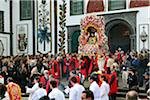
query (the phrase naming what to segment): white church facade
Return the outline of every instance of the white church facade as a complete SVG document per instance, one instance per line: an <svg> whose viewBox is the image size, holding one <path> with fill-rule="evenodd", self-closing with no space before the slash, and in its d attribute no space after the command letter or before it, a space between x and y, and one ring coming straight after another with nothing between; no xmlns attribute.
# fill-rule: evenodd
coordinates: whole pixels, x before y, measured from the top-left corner
<svg viewBox="0 0 150 100"><path fill-rule="evenodd" d="M141 1L137 0L119 0L121 1L115 0L1 0L0 3L0 55L8 56L11 55L15 55L30 54L28 55L51 52L54 54L59 53L62 49L69 53L78 52L78 38L81 33L80 26L80 20L87 16L90 15L104 16L105 22L105 33L108 38L108 44L111 52L114 52L115 49L120 48L125 51L132 50L139 51L143 49L150 49L150 1L148 0Z"/></svg>

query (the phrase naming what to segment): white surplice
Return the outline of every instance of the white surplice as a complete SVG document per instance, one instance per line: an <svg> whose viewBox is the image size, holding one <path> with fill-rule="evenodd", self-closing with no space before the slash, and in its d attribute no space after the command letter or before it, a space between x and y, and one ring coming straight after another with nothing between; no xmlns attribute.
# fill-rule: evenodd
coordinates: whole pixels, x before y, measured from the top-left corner
<svg viewBox="0 0 150 100"><path fill-rule="evenodd" d="M56 88L52 89L52 90L48 95L49 99L52 100L50 99L59 100L65 100L65 97L62 91L61 91L57 88Z"/></svg>
<svg viewBox="0 0 150 100"><path fill-rule="evenodd" d="M69 98L69 100L81 100L81 97L82 93L85 89L83 86L77 83L70 89Z"/></svg>
<svg viewBox="0 0 150 100"><path fill-rule="evenodd" d="M35 92L38 88L39 90L39 83L35 83L32 88L27 88L27 93L30 93L28 100L32 100L37 99L34 97L37 97L33 95L35 95Z"/></svg>
<svg viewBox="0 0 150 100"><path fill-rule="evenodd" d="M34 98L33 100L39 100L41 97L43 97L43 96L47 96L47 93L46 90L42 88L39 88L35 91L34 95L31 97ZM33 97L34 96L34 97Z"/></svg>
<svg viewBox="0 0 150 100"><path fill-rule="evenodd" d="M94 96L94 100L100 100L100 88L98 84L97 84L94 80L91 84L89 89L93 92Z"/></svg>
<svg viewBox="0 0 150 100"><path fill-rule="evenodd" d="M110 89L110 88L109 84L104 81L103 81L100 87L100 100L109 100L109 96L108 96Z"/></svg>

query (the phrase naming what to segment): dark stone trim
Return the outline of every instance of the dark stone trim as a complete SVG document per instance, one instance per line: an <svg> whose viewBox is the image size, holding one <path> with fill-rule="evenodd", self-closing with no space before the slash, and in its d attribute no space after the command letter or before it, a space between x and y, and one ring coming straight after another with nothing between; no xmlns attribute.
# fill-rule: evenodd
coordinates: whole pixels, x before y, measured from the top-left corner
<svg viewBox="0 0 150 100"><path fill-rule="evenodd" d="M14 33L6 32L0 32L0 34L9 34L9 35Z"/></svg>
<svg viewBox="0 0 150 100"><path fill-rule="evenodd" d="M13 10L12 12L13 7L12 2L14 1L10 0L10 9L9 7L10 13L10 55L13 55L13 25L12 27L13 23Z"/></svg>
<svg viewBox="0 0 150 100"><path fill-rule="evenodd" d="M54 44L55 44L54 53L57 54L57 45L58 47L57 41L57 37L58 39L57 34L57 0L55 0L54 3L54 27L55 25L54 32L54 39L55 37Z"/></svg>
<svg viewBox="0 0 150 100"><path fill-rule="evenodd" d="M2 25L2 31L0 32L4 32L4 11L0 11L2 14L2 23L3 27Z"/></svg>
<svg viewBox="0 0 150 100"><path fill-rule="evenodd" d="M133 10L129 11L124 11L114 12L102 14L97 14L97 16L103 16L116 14L120 14L129 13L134 13L132 12L138 13L140 11L136 10L131 11ZM125 10L125 9L124 8L124 10ZM116 9L116 11L117 11L117 10Z"/></svg>
<svg viewBox="0 0 150 100"><path fill-rule="evenodd" d="M80 23L79 25L70 25L66 26L67 28L74 27L80 27Z"/></svg>
<svg viewBox="0 0 150 100"><path fill-rule="evenodd" d="M33 55L35 55L35 44L36 46L35 41L35 1L33 0L32 3L32 10L33 8L32 17L32 25L33 35L32 33L33 37Z"/></svg>

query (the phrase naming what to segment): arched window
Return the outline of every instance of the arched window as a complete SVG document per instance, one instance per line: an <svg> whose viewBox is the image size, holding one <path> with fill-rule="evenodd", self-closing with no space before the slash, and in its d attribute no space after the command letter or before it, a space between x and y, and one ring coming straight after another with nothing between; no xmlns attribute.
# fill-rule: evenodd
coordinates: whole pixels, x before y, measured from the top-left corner
<svg viewBox="0 0 150 100"><path fill-rule="evenodd" d="M20 0L20 20L27 20L32 18L32 11L31 13L32 9L32 5L31 4L32 0Z"/></svg>
<svg viewBox="0 0 150 100"><path fill-rule="evenodd" d="M87 7L87 13L98 12L104 11L104 5L103 0L89 0Z"/></svg>
<svg viewBox="0 0 150 100"><path fill-rule="evenodd" d="M118 10L127 8L126 7L126 0L109 0L109 5L108 3L109 9L108 7L109 11L114 10Z"/></svg>
<svg viewBox="0 0 150 100"><path fill-rule="evenodd" d="M83 14L84 10L84 2L83 1L85 0L70 0L70 15L78 15Z"/></svg>
<svg viewBox="0 0 150 100"><path fill-rule="evenodd" d="M130 3L130 8L139 7L146 6L150 6L150 1L148 0L142 0L144 1L140 0L131 0Z"/></svg>

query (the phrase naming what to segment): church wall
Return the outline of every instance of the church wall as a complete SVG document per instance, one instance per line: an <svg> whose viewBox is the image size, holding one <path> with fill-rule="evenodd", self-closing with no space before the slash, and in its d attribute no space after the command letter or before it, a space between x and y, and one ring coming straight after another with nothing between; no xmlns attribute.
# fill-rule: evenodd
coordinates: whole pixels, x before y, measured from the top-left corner
<svg viewBox="0 0 150 100"><path fill-rule="evenodd" d="M150 49L150 14L149 15L150 10L150 6L146 7L135 8L133 9L138 9L137 17L136 21L137 19L137 26L136 24L137 33L136 31L137 35L137 50L139 51L143 48L143 44L140 38L140 35L143 30L142 31L141 27L145 26L145 29L146 33L149 37L148 37L146 42L145 43L145 47L146 49Z"/></svg>
<svg viewBox="0 0 150 100"><path fill-rule="evenodd" d="M23 54L23 53L26 54L33 54L33 37L32 33L33 35L32 24L32 20L20 20L20 5L19 1L21 0L13 0L13 5L12 3L13 7L12 10L13 8L13 34L14 32L13 37L13 51L14 55ZM23 26L21 25L25 26L23 25L27 26L27 50L26 50L22 52L21 53L18 49L18 45L17 47L18 43L17 45L18 41L17 43L18 35L17 37L18 31L17 27Z"/></svg>
<svg viewBox="0 0 150 100"><path fill-rule="evenodd" d="M10 17L9 12L10 14L9 7L9 1L1 0L0 3L0 11L3 11L4 13L4 32L0 32L0 39L3 45L3 50L4 48L3 55L5 56L9 56L10 54L10 34L9 36L10 30Z"/></svg>
<svg viewBox="0 0 150 100"><path fill-rule="evenodd" d="M9 1L1 0L0 3L0 11L4 11L4 32L10 32L10 21L9 12L10 14L9 9Z"/></svg>

